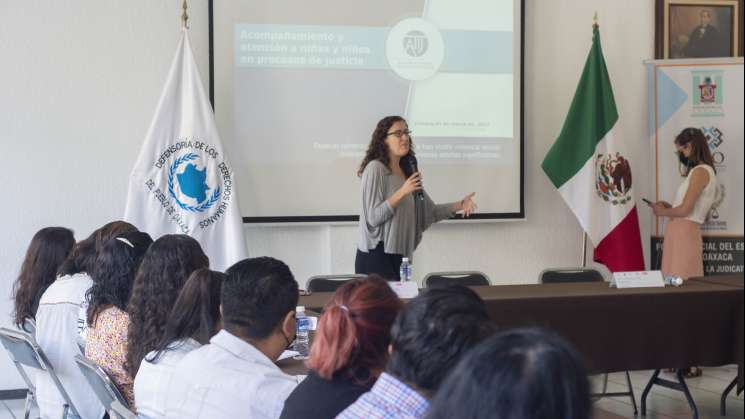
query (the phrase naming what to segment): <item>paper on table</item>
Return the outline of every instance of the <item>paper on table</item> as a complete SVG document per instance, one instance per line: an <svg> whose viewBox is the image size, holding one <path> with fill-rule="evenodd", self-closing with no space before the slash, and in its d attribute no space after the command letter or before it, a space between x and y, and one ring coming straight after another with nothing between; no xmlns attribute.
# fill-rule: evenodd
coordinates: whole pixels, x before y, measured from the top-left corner
<svg viewBox="0 0 745 419"><path fill-rule="evenodd" d="M396 293L399 298L404 299L410 299L415 297L419 294L417 283L412 281L408 281L402 282L389 282L388 283L392 290Z"/></svg>
<svg viewBox="0 0 745 419"><path fill-rule="evenodd" d="M286 350L279 356L280 357L276 360L279 361L297 356L299 355L299 352L292 350Z"/></svg>
<svg viewBox="0 0 745 419"><path fill-rule="evenodd" d="M640 271L636 272L617 272L613 274L612 286L614 284L618 289L629 288L663 287L665 286L661 271Z"/></svg>

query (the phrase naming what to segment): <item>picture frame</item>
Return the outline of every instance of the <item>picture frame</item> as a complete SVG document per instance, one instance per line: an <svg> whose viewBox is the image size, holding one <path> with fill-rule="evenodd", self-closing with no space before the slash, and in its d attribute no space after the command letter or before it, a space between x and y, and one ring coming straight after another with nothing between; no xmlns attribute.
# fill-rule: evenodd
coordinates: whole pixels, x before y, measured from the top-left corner
<svg viewBox="0 0 745 419"><path fill-rule="evenodd" d="M655 59L706 58L743 56L743 0L656 0L655 9Z"/></svg>

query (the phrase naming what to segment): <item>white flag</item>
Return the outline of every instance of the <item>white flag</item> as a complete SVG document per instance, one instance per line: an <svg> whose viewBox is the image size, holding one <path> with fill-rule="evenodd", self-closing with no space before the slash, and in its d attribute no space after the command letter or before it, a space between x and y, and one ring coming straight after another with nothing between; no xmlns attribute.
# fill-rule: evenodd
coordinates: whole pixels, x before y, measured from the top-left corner
<svg viewBox="0 0 745 419"><path fill-rule="evenodd" d="M226 159L217 130L212 109L203 88L189 40L187 29L183 30L168 77L143 145L131 174L124 219L156 238L166 234L187 234L199 241L210 260L210 268L222 271L247 256L233 170Z"/></svg>

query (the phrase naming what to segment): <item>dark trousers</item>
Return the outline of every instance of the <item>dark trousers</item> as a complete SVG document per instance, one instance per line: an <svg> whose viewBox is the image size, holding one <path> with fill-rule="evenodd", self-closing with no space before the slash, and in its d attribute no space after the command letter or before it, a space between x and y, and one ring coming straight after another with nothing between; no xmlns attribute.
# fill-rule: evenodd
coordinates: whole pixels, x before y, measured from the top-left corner
<svg viewBox="0 0 745 419"><path fill-rule="evenodd" d="M383 242L379 242L376 248L368 250L368 252L363 252L358 249L356 254L355 265L355 273L362 274L376 274L390 281L396 281L400 279L400 267L403 256L399 254L389 254L384 252L384 247Z"/></svg>

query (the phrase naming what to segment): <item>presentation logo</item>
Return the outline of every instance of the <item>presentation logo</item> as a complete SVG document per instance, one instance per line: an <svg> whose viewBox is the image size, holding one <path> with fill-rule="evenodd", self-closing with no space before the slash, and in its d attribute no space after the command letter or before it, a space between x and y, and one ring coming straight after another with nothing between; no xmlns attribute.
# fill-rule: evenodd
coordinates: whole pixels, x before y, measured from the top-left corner
<svg viewBox="0 0 745 419"><path fill-rule="evenodd" d="M723 71L698 71L692 71L692 116L697 117L724 116L723 107Z"/></svg>
<svg viewBox="0 0 745 419"><path fill-rule="evenodd" d="M632 174L629 161L617 152L614 154L597 154L595 162L596 191L599 197L613 205L622 205L627 203L631 200Z"/></svg>
<svg viewBox="0 0 745 419"><path fill-rule="evenodd" d="M407 33L403 40L403 47L407 54L411 57L420 57L426 53L428 46L428 40L426 36L422 31L418 30L412 30Z"/></svg>
<svg viewBox="0 0 745 419"><path fill-rule="evenodd" d="M421 18L408 18L399 22L390 29L386 41L386 58L392 71L405 80L416 81L428 79L437 73L444 61L444 42L440 30L430 22Z"/></svg>

